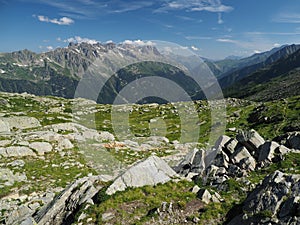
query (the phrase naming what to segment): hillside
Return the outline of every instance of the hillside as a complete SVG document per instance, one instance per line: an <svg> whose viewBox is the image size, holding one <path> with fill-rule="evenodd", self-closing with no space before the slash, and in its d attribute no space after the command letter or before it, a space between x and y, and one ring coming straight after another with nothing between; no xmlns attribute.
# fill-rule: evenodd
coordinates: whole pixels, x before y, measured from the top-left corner
<svg viewBox="0 0 300 225"><path fill-rule="evenodd" d="M294 53L299 50L300 46L298 45L286 45L288 46L284 46L281 48L275 48L268 52L262 53L257 56L259 56L257 60L251 60L249 61L254 63L249 63L241 63L240 67L224 73L218 78L220 85L222 88L226 88L241 80L246 77L255 72L261 69L262 70L267 70L269 66L275 63L279 60L282 60L288 57ZM246 60L250 58L242 59L241 60L241 61ZM254 55L251 58L255 58Z"/></svg>
<svg viewBox="0 0 300 225"><path fill-rule="evenodd" d="M1 208L0 221L6 224L19 224L23 221L29 222L34 220L40 224L98 224L121 223L125 220L127 224L145 224L176 223L201 224L206 223L215 224L229 222L234 219L238 220L240 212L234 210L236 204L242 204L248 194L248 199L260 199L250 195L261 179L279 169L286 174L298 174L299 150L291 151L285 148L299 149L297 132L285 133L299 130L299 96L271 102L259 103L246 100L226 99L227 115L227 124L226 135L216 142L216 146L222 146L224 156L218 156L211 166L199 167L200 156L205 157L204 150L211 152L207 146L211 122L210 107L206 101L193 102L198 107L200 132L198 142L179 142L182 132L194 132L181 130L182 122L177 110L184 108L188 114L193 112L187 102L162 104L128 105L119 106L118 111L122 112L129 111L130 133L134 136L128 139L128 131L122 134L123 139L119 140L113 128L115 117L111 118L112 106L97 104L93 101L82 99L68 99L53 97L42 97L26 94L18 94L0 93L0 104L2 116L0 120L0 177L0 204ZM223 163L241 172L232 174L229 169L224 172L228 178L220 183L220 176L209 172L212 168L221 167L222 157L226 157ZM258 138L261 152L253 151L243 140L252 142L250 129L254 129L264 138ZM282 145L280 153L270 151L266 140L274 140L274 146ZM259 218L271 218L267 205ZM273 179L268 179L269 184L260 188L273 188ZM204 168L209 177L203 180L201 174ZM295 218L288 214L294 212L287 210L287 214L284 218ZM284 221L277 211L274 217ZM245 146L239 155L240 148L231 148L235 146ZM190 157L195 158L188 166ZM243 179L239 178L239 173L244 174ZM205 158L204 163L210 162ZM154 171L160 171L157 175Z"/></svg>
<svg viewBox="0 0 300 225"><path fill-rule="evenodd" d="M247 76L239 81L235 83L230 87L225 90L225 95L230 96L242 98L247 98L257 100L263 100L263 101L282 98L299 94L299 81L300 51L298 51L288 56L289 57L282 58L268 66L257 71Z"/></svg>

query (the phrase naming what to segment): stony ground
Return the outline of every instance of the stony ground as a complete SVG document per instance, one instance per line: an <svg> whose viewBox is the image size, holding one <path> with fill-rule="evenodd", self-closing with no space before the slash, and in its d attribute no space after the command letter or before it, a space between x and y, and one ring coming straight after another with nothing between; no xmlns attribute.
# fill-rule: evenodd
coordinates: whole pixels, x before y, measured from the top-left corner
<svg viewBox="0 0 300 225"><path fill-rule="evenodd" d="M77 190L84 195L77 199L89 199L94 196L93 203L85 207L75 208L75 215L63 215L69 220L64 224L122 224L122 220L129 224L164 224L199 223L216 224L226 220L225 215L233 205L239 203L245 198L244 181L240 182L228 175L226 191L218 191L215 187L207 188L201 179L193 179L199 171L178 170L179 175L187 177L183 180L171 173L159 159L165 160L173 168L195 149L208 149L208 143L211 126L210 109L207 102L201 101L196 103L199 121L196 125L201 127L198 141L191 142L187 139L185 143L179 142L182 131L179 111L184 110L187 116L193 112L186 103L138 105L125 105L114 108L108 105L98 105L92 101L81 99L70 100L52 97L37 97L32 95L0 93L0 223L9 224L20 224L22 220L30 216L42 221L43 213L54 214L49 207L54 200L58 205L60 197L70 198L66 190ZM299 130L299 96L290 99L264 103L258 103L234 99L226 99L227 113L226 119L227 125L226 134L232 137L236 136L238 129L249 130L253 128L266 140L272 140L275 136L280 146L287 139L279 136L288 132ZM299 172L287 170L288 166L297 164L297 153L291 152L285 156L287 165L265 163L267 167L259 171L255 169L264 157L274 159L268 154L260 156L244 148L229 159L241 169L246 170L253 187L268 174L280 168L286 168L283 172ZM124 172L138 161L148 159L142 167L160 168L156 171L165 171L159 176L164 184L156 184L146 169L145 174L149 179L145 182L156 186L138 185L109 197L107 189L118 174ZM129 130L121 130L115 133L114 128L118 121L124 119L118 114L128 112ZM133 170L128 177L137 176ZM203 196L210 196L206 203ZM188 133L194 134L192 130L184 130ZM245 161L242 160L245 155L249 158ZM72 207L79 204L75 200ZM118 188L123 182L114 185ZM131 186L125 182L125 188ZM28 219L25 224L32 224ZM187 127L191 121L187 120ZM197 189L196 183L202 192ZM113 117L111 112L116 112ZM73 183L76 179L79 183Z"/></svg>

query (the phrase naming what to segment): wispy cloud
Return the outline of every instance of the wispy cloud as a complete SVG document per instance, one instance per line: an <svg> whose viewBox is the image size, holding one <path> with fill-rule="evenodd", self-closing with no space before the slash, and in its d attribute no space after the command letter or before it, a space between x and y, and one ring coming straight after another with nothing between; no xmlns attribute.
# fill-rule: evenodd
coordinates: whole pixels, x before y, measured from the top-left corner
<svg viewBox="0 0 300 225"><path fill-rule="evenodd" d="M185 39L190 40L211 40L212 38L213 37L205 36L185 36Z"/></svg>
<svg viewBox="0 0 300 225"><path fill-rule="evenodd" d="M283 23L300 23L300 13L280 13L280 14L276 16L273 20L274 22Z"/></svg>
<svg viewBox="0 0 300 225"><path fill-rule="evenodd" d="M137 10L143 8L148 7L153 5L153 2L149 1L141 1L125 2L127 1L121 2L120 0L119 4L113 5L109 5L109 8L112 8L107 12L114 13L120 13Z"/></svg>
<svg viewBox="0 0 300 225"><path fill-rule="evenodd" d="M70 25L74 23L74 19L73 21L72 19L67 17L63 17L58 19L57 18L51 19L47 17L42 15L38 15L37 17L39 21L43 22L56 24L61 25Z"/></svg>
<svg viewBox="0 0 300 225"><path fill-rule="evenodd" d="M202 23L204 21L201 19L196 18L185 16L175 16L179 19L185 21L190 21L198 23Z"/></svg>
<svg viewBox="0 0 300 225"><path fill-rule="evenodd" d="M181 10L183 9L189 11L205 11L217 13L225 12L229 12L233 10L233 7L222 4L221 0L176 0L172 1L169 1L166 3L161 7L154 12L167 12L171 10Z"/></svg>
<svg viewBox="0 0 300 225"><path fill-rule="evenodd" d="M112 0L114 1L108 0L99 1L89 0L75 0L71 1L51 0L24 0L22 1L33 2L50 6L58 9L60 12L59 14L63 16L70 16L73 18L87 19L96 17L99 15L115 13L122 13L137 10L143 8L148 7L154 4L154 1L136 0L129 1L123 0ZM160 2L164 0L156 0Z"/></svg>
<svg viewBox="0 0 300 225"><path fill-rule="evenodd" d="M297 30L293 32L258 32L260 31L247 32L244 34L249 35L271 35L286 36L300 35L300 29L299 31Z"/></svg>
<svg viewBox="0 0 300 225"><path fill-rule="evenodd" d="M225 38L219 38L215 40L218 42L232 44L237 46L243 50L247 50L247 52L254 53L256 53L266 51L271 49L272 48L280 46L278 43L274 43L273 41L266 38L262 36L257 36L253 35L255 36L249 36L242 40L241 39Z"/></svg>
<svg viewBox="0 0 300 225"><path fill-rule="evenodd" d="M233 43L237 44L238 42L238 41L230 39L220 38L215 40L218 42L231 43Z"/></svg>

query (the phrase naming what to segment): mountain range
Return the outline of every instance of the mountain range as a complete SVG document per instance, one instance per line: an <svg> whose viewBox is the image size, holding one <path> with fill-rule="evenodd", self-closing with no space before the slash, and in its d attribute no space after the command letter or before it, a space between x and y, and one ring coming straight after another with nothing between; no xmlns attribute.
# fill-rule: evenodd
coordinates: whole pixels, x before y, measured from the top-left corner
<svg viewBox="0 0 300 225"><path fill-rule="evenodd" d="M206 98L196 83L180 69L165 63L149 62L141 62L123 69L122 65L126 65L127 61L134 62L144 61L153 58L163 62L167 56L161 53L155 46L147 45L140 46L136 45L107 43L107 44L71 43L66 47L43 53L35 53L25 49L20 51L9 53L0 53L0 91L7 92L25 92L37 95L50 95L68 98L73 98L78 84L96 61L102 72L96 76L105 77L110 75L97 99L98 103L112 103L119 92L129 83L142 77L157 75L174 81L190 95L193 100ZM266 52L255 54L246 58L228 57L223 60L215 61L204 58L204 61L216 77L226 97L249 98L255 100L268 100L300 94L298 78L300 74L299 69L300 45L285 45ZM190 62L188 56L180 56L180 61ZM157 102L159 99L147 99L143 102Z"/></svg>

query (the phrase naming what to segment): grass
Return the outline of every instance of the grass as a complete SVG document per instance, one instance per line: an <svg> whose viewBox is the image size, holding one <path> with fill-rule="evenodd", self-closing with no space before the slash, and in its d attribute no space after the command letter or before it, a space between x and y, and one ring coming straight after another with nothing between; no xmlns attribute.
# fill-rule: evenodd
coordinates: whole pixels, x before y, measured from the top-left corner
<svg viewBox="0 0 300 225"><path fill-rule="evenodd" d="M190 201L196 198L196 194L189 191L193 186L193 183L185 181L178 182L169 182L165 184L159 184L153 187L151 186L146 186L139 188L129 188L123 192L118 192L114 195L110 196L105 195L104 190L98 194L98 202L101 203L90 207L87 211L88 215L92 217L94 222L97 224L102 224L102 214L109 211L115 213L115 217L118 221L112 221L116 224L121 221L127 221L127 224L141 224L149 220L153 217L155 217L155 213L151 213L152 210L160 207L162 202L172 203L176 206L181 207ZM133 207L133 205L137 205L139 207Z"/></svg>
<svg viewBox="0 0 300 225"><path fill-rule="evenodd" d="M29 194L33 192L37 192L44 191L51 187L53 188L58 187L64 187L68 184L72 182L77 178L86 176L90 173L95 173L95 171L86 165L85 158L75 149L73 149L68 156L67 161L66 158L61 156L57 153L52 152L45 155L45 159L36 158L32 158L28 157L23 159L25 163L24 167L20 168L16 168L9 166L10 169L15 172L25 172L27 179L27 181L20 184L16 183L19 187L19 189L22 193ZM39 185L31 185L37 183L38 181ZM76 162L79 162L73 165L71 165ZM79 163L84 166L79 166Z"/></svg>

